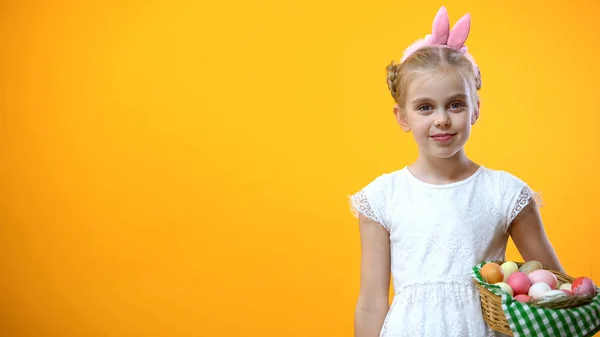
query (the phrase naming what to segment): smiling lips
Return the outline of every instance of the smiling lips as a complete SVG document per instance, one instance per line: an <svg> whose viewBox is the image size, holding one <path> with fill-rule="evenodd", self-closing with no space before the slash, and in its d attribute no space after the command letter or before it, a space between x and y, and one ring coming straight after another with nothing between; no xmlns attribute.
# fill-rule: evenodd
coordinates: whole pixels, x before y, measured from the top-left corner
<svg viewBox="0 0 600 337"><path fill-rule="evenodd" d="M439 142L445 142L451 140L455 134L447 133L441 133L433 135L430 137Z"/></svg>

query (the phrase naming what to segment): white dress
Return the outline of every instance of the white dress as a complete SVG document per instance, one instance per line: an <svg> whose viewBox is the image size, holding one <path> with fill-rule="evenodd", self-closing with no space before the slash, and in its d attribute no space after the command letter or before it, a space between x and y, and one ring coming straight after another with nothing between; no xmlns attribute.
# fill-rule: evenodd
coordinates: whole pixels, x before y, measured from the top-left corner
<svg viewBox="0 0 600 337"><path fill-rule="evenodd" d="M470 274L474 265L486 260L504 260L508 236L507 229L514 218L535 196L527 184L507 172L480 167L475 174L462 181L443 185L432 185L419 180L406 168L379 176L357 193L350 197L352 209L355 215L359 212L382 225L390 234L391 256L391 270L395 294L381 331L380 337L480 337L500 335L493 332L483 320L478 292L472 283Z"/></svg>

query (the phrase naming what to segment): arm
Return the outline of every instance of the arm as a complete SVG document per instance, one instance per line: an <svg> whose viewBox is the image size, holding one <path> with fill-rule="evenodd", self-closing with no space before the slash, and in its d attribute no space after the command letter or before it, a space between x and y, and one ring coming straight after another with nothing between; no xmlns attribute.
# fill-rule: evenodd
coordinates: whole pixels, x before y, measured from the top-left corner
<svg viewBox="0 0 600 337"><path fill-rule="evenodd" d="M540 262L544 267L558 271L565 272L559 261L553 248L545 232L542 220L536 204L532 202L527 205L517 216L510 225L509 232L519 252L525 261L535 260Z"/></svg>
<svg viewBox="0 0 600 337"><path fill-rule="evenodd" d="M385 228L378 223L359 213L359 223L361 243L360 286L360 290L355 313L355 337L378 337L389 308L390 266L390 249L389 234Z"/></svg>

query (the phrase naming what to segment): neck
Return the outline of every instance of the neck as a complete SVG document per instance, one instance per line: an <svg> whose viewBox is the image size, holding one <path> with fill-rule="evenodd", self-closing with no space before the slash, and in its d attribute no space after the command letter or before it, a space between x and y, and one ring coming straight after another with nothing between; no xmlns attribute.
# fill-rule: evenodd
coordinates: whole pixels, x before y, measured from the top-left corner
<svg viewBox="0 0 600 337"><path fill-rule="evenodd" d="M446 184L462 180L467 178L477 171L479 166L467 157L464 148L450 158L440 158L434 157L426 153L420 152L417 159L409 168L414 175L421 180L433 184Z"/></svg>

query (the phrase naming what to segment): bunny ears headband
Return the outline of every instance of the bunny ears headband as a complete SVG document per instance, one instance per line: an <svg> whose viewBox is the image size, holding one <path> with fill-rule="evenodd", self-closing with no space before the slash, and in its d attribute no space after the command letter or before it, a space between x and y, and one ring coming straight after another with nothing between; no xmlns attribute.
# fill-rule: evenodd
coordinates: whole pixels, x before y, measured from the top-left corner
<svg viewBox="0 0 600 337"><path fill-rule="evenodd" d="M426 46L439 45L446 46L465 55L477 70L477 67L471 55L467 53L467 48L465 44L469 34L471 25L470 20L470 15L466 14L458 20L454 27L450 30L449 18L446 8L442 6L438 11L434 19L432 27L432 33L425 36L425 38L417 41L408 47L404 52L401 62L403 62L412 54L416 51Z"/></svg>

